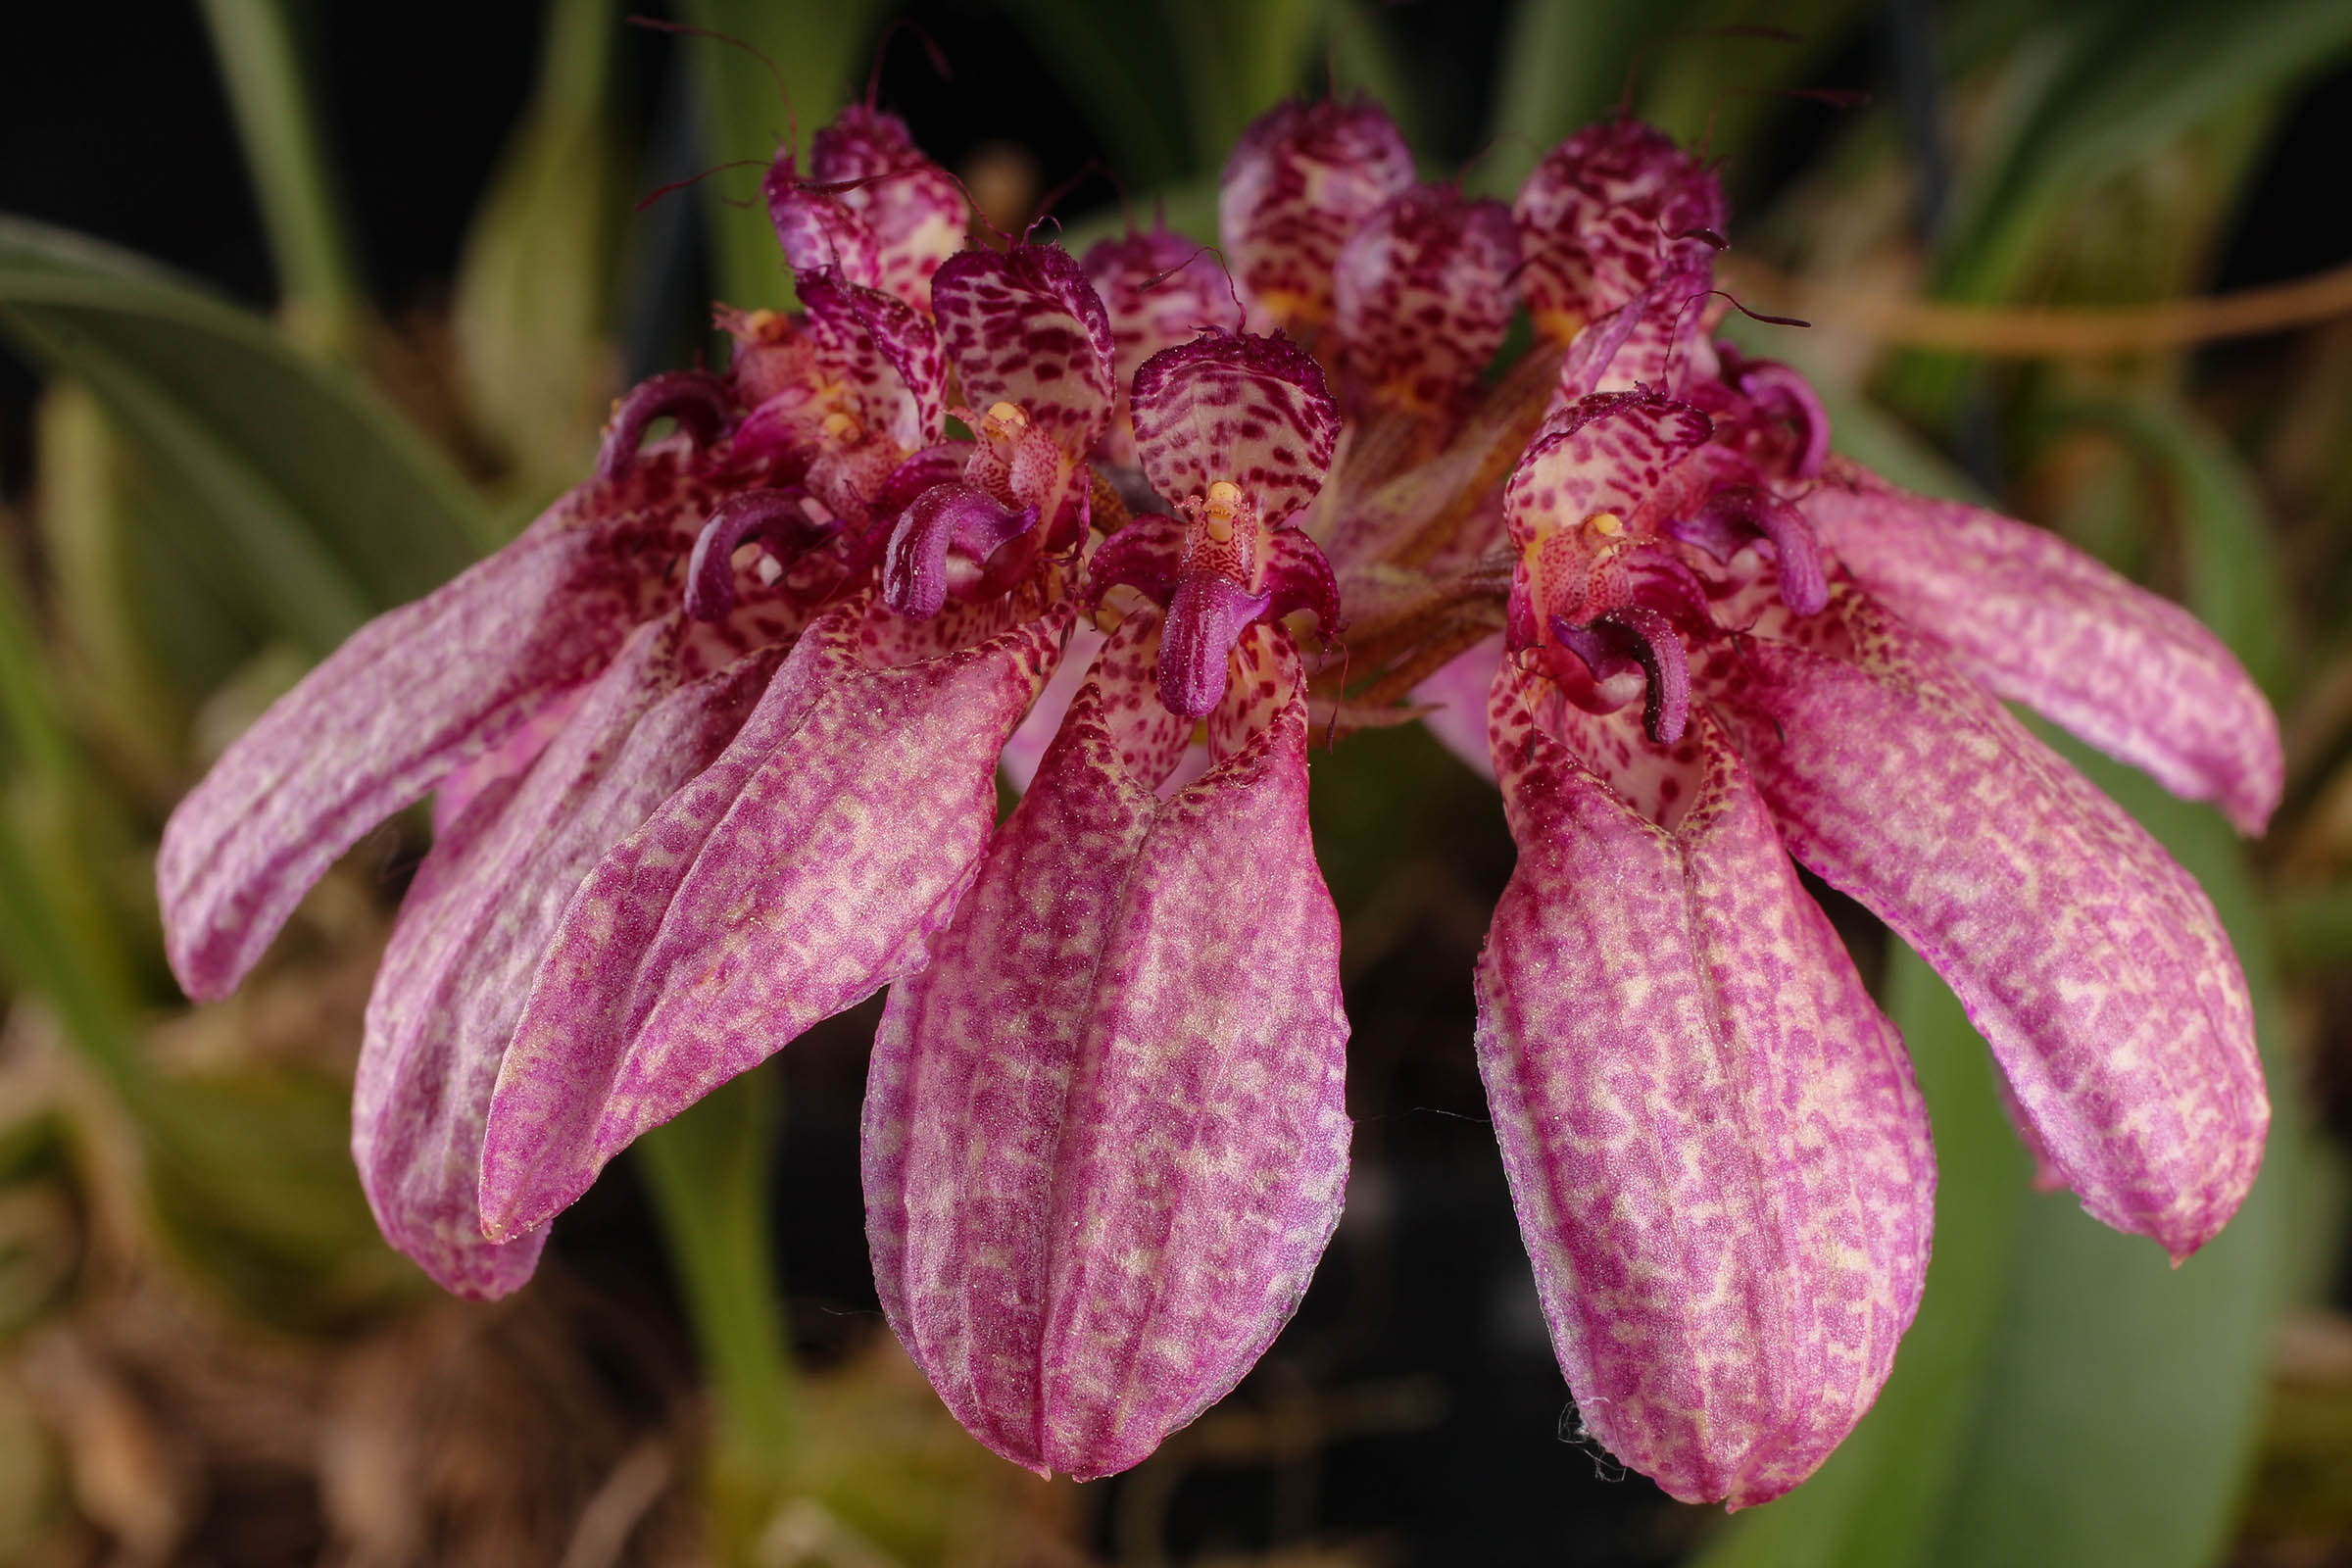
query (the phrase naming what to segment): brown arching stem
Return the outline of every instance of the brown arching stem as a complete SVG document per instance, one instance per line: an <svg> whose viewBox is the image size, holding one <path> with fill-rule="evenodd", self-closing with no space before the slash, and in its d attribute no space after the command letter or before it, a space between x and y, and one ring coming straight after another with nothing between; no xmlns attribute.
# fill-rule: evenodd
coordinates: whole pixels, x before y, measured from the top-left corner
<svg viewBox="0 0 2352 1568"><path fill-rule="evenodd" d="M2352 265L2291 282L2138 306L2097 307L2020 307L1969 305L1855 292L1788 275L1750 261L1726 258L1722 265L1735 289L1798 311L1826 330L1855 334L1891 344L2013 359L2088 359L2139 353L2299 328L2352 314Z"/></svg>

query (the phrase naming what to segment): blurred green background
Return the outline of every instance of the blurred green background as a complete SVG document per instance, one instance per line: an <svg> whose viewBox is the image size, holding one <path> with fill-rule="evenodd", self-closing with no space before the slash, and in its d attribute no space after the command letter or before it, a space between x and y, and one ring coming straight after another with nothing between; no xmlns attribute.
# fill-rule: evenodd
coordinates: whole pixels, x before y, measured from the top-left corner
<svg viewBox="0 0 2352 1568"><path fill-rule="evenodd" d="M781 4L679 0L665 18L757 47L631 25L610 0L493 5L466 12L212 0L11 15L0 37L0 1561L33 1564L1202 1563L1849 1565L2352 1564L2352 1324L2341 1147L2352 1126L2352 6L2341 0L1166 0ZM708 301L783 306L791 289L757 201L758 165L870 85L1006 229L1055 203L1073 248L1152 206L1211 240L1215 170L1237 131L1285 93L1374 90L1436 175L1506 195L1548 144L1621 102L1720 157L1735 208L1726 286L1814 326L1731 329L1817 377L1845 450L1912 487L1995 501L2190 605L2233 646L2280 709L2290 766L2286 808L2257 845L2112 764L2082 761L2205 882L2253 979L2279 1119L2261 1185L2228 1233L2180 1271L2030 1186L1983 1052L1942 986L1849 906L1832 908L1917 1054L1943 1169L1929 1296L1879 1407L1822 1474L1789 1498L1734 1520L1679 1505L1579 1446L1517 1244L1470 1054L1469 967L1511 857L1493 794L1417 730L1369 732L1315 760L1317 842L1346 925L1357 1165L1347 1218L1298 1319L1242 1390L1133 1474L1083 1488L1017 1475L963 1437L889 1342L865 1276L855 1142L870 1006L824 1027L621 1164L562 1223L540 1280L496 1307L443 1300L375 1239L346 1155L348 1077L375 955L426 830L406 817L346 859L235 1000L191 1011L162 966L150 882L160 821L226 737L367 616L439 583L585 473L609 401L632 378L710 354Z"/></svg>

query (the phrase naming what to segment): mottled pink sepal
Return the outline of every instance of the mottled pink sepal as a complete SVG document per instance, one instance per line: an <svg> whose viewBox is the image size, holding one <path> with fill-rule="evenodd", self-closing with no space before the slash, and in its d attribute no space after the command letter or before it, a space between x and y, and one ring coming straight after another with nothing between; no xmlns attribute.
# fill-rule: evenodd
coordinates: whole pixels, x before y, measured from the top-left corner
<svg viewBox="0 0 2352 1568"><path fill-rule="evenodd" d="M1204 330L1240 330L1243 324L1241 308L1213 250L1161 227L1097 243L1085 253L1081 267L1104 307L1113 339L1117 396L1112 426L1103 439L1102 452L1108 461L1127 465L1136 461L1126 393L1140 365L1157 352L1189 341Z"/></svg>
<svg viewBox="0 0 2352 1568"><path fill-rule="evenodd" d="M799 176L788 159L778 159L763 178L762 191L782 254L797 275L825 270L854 285L879 290L884 285L880 245L861 218L838 197L812 187Z"/></svg>
<svg viewBox="0 0 2352 1568"><path fill-rule="evenodd" d="M1711 262L1701 259L1667 268L1650 287L1627 305L1588 325L1570 344L1555 404L1563 405L1588 392L1643 391L1677 398L1696 395L1692 383L1706 383L1720 368L1719 356L1710 338L1716 313L1709 309L1713 294Z"/></svg>
<svg viewBox="0 0 2352 1568"><path fill-rule="evenodd" d="M1348 1146L1336 914L1314 861L1306 818L1306 718L1299 671L1285 633L1262 625L1244 638L1241 679L1212 726L1220 755L1205 776L1163 802L1155 791L1189 734L1152 697L1153 616L1146 611L1121 626L922 972L895 986L871 1062L863 1150L868 1227L880 1296L895 1331L960 1421L995 1451L1034 1469L1091 1478L1128 1468L1232 1388L1265 1349L1301 1296L1340 1212Z"/></svg>
<svg viewBox="0 0 2352 1568"><path fill-rule="evenodd" d="M1274 528L1311 501L1328 475L1341 420L1320 368L1314 360L1285 339L1216 331L1155 355L1139 368L1132 391L1132 416L1139 459L1155 491L1174 502L1202 495L1216 481L1235 483L1254 503L1260 522Z"/></svg>
<svg viewBox="0 0 2352 1568"><path fill-rule="evenodd" d="M955 178L918 150L904 120L868 107L851 105L811 138L811 179L857 216L873 239L879 287L919 310L930 311L933 276L945 261L964 246L968 225L966 198Z"/></svg>
<svg viewBox="0 0 2352 1568"><path fill-rule="evenodd" d="M1425 184L1409 188L1380 207L1347 242L1336 261L1333 323L1344 380L1367 408L1451 419L1499 347L1517 302L1518 240L1509 207L1491 199L1469 199L1451 185Z"/></svg>
<svg viewBox="0 0 2352 1568"><path fill-rule="evenodd" d="M957 371L963 403L983 413L1001 400L1021 410L1032 427L1046 432L1065 455L1082 459L1108 426L1114 402L1114 343L1106 310L1074 258L1056 246L1024 243L1004 252L971 251L954 257L941 268L933 283L935 311L947 353Z"/></svg>
<svg viewBox="0 0 2352 1568"><path fill-rule="evenodd" d="M430 813L432 836L437 842L468 808L474 798L505 780L520 777L561 731L594 685L585 683L555 695L535 707L527 719L509 732L499 743L443 775L432 791Z"/></svg>
<svg viewBox="0 0 2352 1568"><path fill-rule="evenodd" d="M1732 726L1793 855L1880 915L1951 985L1992 1050L2046 1158L2102 1222L2155 1239L2178 1260L2207 1241L2236 1209L2258 1171L2270 1114L2244 981L2226 935L2200 888L2138 825L1949 663L1934 645L1839 580L1822 615L1771 624L1725 657L1709 695Z"/></svg>
<svg viewBox="0 0 2352 1568"><path fill-rule="evenodd" d="M860 600L826 614L802 637L726 753L596 864L565 910L510 1047L493 1101L483 1155L482 1207L489 1234L503 1239L536 1225L576 1198L619 1149L826 1018L920 965L924 940L945 920L986 843L995 818L994 762L1058 658L1071 616L1065 607L977 641L953 613L911 624Z"/></svg>
<svg viewBox="0 0 2352 1568"><path fill-rule="evenodd" d="M938 441L945 426L946 359L932 320L894 295L854 284L832 272L804 273L798 286L823 371L849 396L863 426L889 438L909 453Z"/></svg>
<svg viewBox="0 0 2352 1568"><path fill-rule="evenodd" d="M1221 174L1218 223L1237 287L1249 308L1250 323L1258 330L1311 328L1330 320L1333 309L1333 270L1348 237L1386 202L1414 182L1410 150L1386 111L1366 97L1350 101L1284 102L1254 122L1236 144Z"/></svg>
<svg viewBox="0 0 2352 1568"><path fill-rule="evenodd" d="M546 1236L541 1227L501 1246L484 1238L477 1197L483 1131L499 1065L547 943L574 888L599 858L718 754L740 724L781 658L780 649L752 654L718 674L691 680L680 649L687 627L676 615L641 626L526 776L487 790L439 836L405 899L370 1000L354 1094L353 1151L367 1194L386 1238L450 1292L482 1298L504 1295L529 1278Z"/></svg>
<svg viewBox="0 0 2352 1568"><path fill-rule="evenodd" d="M1829 551L1879 602L1946 645L1966 671L2000 696L2026 703L2102 751L2144 769L2177 796L2216 802L2242 832L2259 833L2279 802L2284 770L2277 720L2268 703L2228 649L2186 611L2124 579L2047 531L1980 509L1904 493L1849 464L1837 463L1800 505Z"/></svg>
<svg viewBox="0 0 2352 1568"><path fill-rule="evenodd" d="M1735 749L1703 711L1680 747L1653 746L1624 713L1595 718L1506 663L1494 686L1493 755L1520 858L1477 968L1479 1057L1512 1192L1555 1348L1587 1432L1679 1498L1743 1507L1783 1494L1816 1468L1873 1402L1920 1298L1933 1214L1934 1166L1923 1106L1896 1033L1874 1005L1822 911L1802 890Z"/></svg>
<svg viewBox="0 0 2352 1568"><path fill-rule="evenodd" d="M1511 474L1503 498L1511 537L1524 553L1557 530L1563 549L1589 555L1596 544L1585 531L1593 518L1606 514L1622 529L1664 482L1669 471L1707 442L1713 427L1704 415L1687 405L1628 393L1588 396L1546 423Z"/></svg>
<svg viewBox="0 0 2352 1568"><path fill-rule="evenodd" d="M1584 324L1636 299L1671 270L1702 263L1719 240L1727 210L1716 175L1656 129L1628 119L1613 119L1583 129L1549 152L1525 182L1514 204L1525 266L1519 282L1540 332L1565 345Z"/></svg>
<svg viewBox="0 0 2352 1568"><path fill-rule="evenodd" d="M226 996L259 957L303 895L337 858L384 818L424 795L446 774L514 734L549 701L597 673L643 613L646 586L636 580L629 540L662 547L674 543L665 517L640 522L623 518L539 527L420 601L387 612L361 629L240 737L175 809L164 833L156 873L170 959L185 991L199 1000ZM675 469L632 473L629 485L659 484Z"/></svg>

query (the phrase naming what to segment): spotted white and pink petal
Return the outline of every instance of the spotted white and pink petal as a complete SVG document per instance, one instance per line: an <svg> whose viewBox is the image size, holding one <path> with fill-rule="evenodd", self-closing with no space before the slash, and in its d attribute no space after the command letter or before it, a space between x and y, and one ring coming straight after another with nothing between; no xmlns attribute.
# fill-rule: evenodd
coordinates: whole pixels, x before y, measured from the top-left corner
<svg viewBox="0 0 2352 1568"><path fill-rule="evenodd" d="M1479 1060L1540 1297L1585 1430L1679 1498L1745 1506L1779 1496L1813 1471L1872 1404L1919 1300L1927 1261L1935 1176L1925 1112L1895 1031L1877 1010L1823 913L1801 887L1736 749L1703 712L1680 746L1658 746L1623 718L1588 715L1507 663L1495 680L1491 712L1493 755L1520 857L1478 963Z"/></svg>
<svg viewBox="0 0 2352 1568"><path fill-rule="evenodd" d="M1306 720L1301 677L1280 632L1259 626L1238 653L1245 669L1211 723L1215 760L1198 781L1166 791L1191 729L1152 695L1157 617L1145 611L1116 633L923 972L895 987L875 1048L865 1113L864 1175L876 1282L893 1328L960 1420L995 1450L1030 1468L1090 1478L1131 1467L1247 1373L1297 1304L1340 1212L1350 1132L1341 1094L1347 1025L1340 1006L1338 919L1315 864L1306 824Z"/></svg>

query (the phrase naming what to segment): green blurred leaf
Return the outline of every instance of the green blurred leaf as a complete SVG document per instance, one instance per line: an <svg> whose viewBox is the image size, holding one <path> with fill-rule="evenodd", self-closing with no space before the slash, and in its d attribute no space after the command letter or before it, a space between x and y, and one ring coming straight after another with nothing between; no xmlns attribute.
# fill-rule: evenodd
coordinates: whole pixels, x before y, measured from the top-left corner
<svg viewBox="0 0 2352 1568"><path fill-rule="evenodd" d="M1990 299L2005 296L2031 254L2036 230L2066 194L2091 178L2132 162L2252 96L2278 92L2323 69L2352 43L2352 9L2337 0L2181 0L2155 13L2137 0L2109 0L2049 13L2060 66L2037 80L2038 90L2014 110L2017 128L1963 188L1938 274L1942 292L1956 298Z"/></svg>
<svg viewBox="0 0 2352 1568"><path fill-rule="evenodd" d="M350 1154L350 1087L339 1077L281 1070L251 1071L157 1080L132 1107L144 1135L148 1185L158 1225L180 1257L259 1320L295 1330L337 1326L423 1286L422 1276L381 1241L362 1192Z"/></svg>
<svg viewBox="0 0 2352 1568"><path fill-rule="evenodd" d="M2161 502L2135 454L2107 445L2078 458L2081 469L2070 468L2070 482L2051 524L2053 531L2123 575L2136 579L2146 575L2155 542L2147 524Z"/></svg>
<svg viewBox="0 0 2352 1568"><path fill-rule="evenodd" d="M123 910L111 900L106 865L122 856L123 826L111 812L113 802L94 784L60 702L30 612L11 564L0 571L0 739L10 767L0 778L0 955L22 983L48 996L101 1066L119 1078L129 1070L129 1020L136 1005L136 969L122 934L127 926Z"/></svg>
<svg viewBox="0 0 2352 1568"><path fill-rule="evenodd" d="M1380 10L1368 0L1327 0L1326 30L1334 93L1344 94L1361 89L1385 105L1411 147L1426 159L1430 149L1427 106L1423 101L1423 74L1403 57L1382 20Z"/></svg>
<svg viewBox="0 0 2352 1568"><path fill-rule="evenodd" d="M497 525L460 477L410 425L349 373L302 354L260 320L136 258L38 224L0 220L0 329L47 368L81 379L165 474L205 511L216 533L208 547L232 554L255 606L315 654L328 650L369 613L431 590L500 540Z"/></svg>
<svg viewBox="0 0 2352 1568"><path fill-rule="evenodd" d="M1229 149L1247 125L1281 99L1299 93L1367 91L1380 100L1416 147L1422 128L1414 74L1398 56L1374 7L1361 0L1168 0L1157 7L1099 5L1087 0L1011 0L1025 33L1104 140L1117 179L1131 192L1177 184L1212 186ZM1167 91L1170 61L1178 68L1184 92ZM1314 53L1319 42L1327 52L1328 82Z"/></svg>
<svg viewBox="0 0 2352 1568"><path fill-rule="evenodd" d="M612 126L610 102L613 59L620 25L616 0L550 0L539 82L469 227L456 284L451 322L470 410L521 467L518 487L535 497L561 489L590 467L604 416L619 379L610 321L619 243L627 211L619 139Z"/></svg>
<svg viewBox="0 0 2352 1568"><path fill-rule="evenodd" d="M1034 49L1045 60L1102 136L1120 178L1134 188L1149 189L1197 171L1190 132L1174 95L1163 88L1166 64L1176 49L1159 9L1139 5L1103 6L1089 0L1009 0L1008 6Z"/></svg>
<svg viewBox="0 0 2352 1568"><path fill-rule="evenodd" d="M824 4L773 4L763 0L679 0L682 21L750 44L774 64L775 71L745 50L712 37L686 40L697 62L702 90L705 157L711 163L771 158L796 120L803 146L849 97L852 80L886 8L885 0L830 0ZM789 304L790 282L764 205L756 199L744 208L729 207L722 198L745 187L744 181L706 181L706 199L713 239L714 273L721 299L746 309Z"/></svg>
<svg viewBox="0 0 2352 1568"><path fill-rule="evenodd" d="M55 1007L68 1042L96 1069L138 1132L153 1217L177 1256L256 1318L290 1327L315 1327L342 1320L421 1279L377 1237L349 1156L349 1084L314 1075L261 1072L194 1079L160 1079L147 1063L137 1033L136 1004L111 934L79 913L72 854L23 831L21 810L0 811L0 955L16 978Z"/></svg>
<svg viewBox="0 0 2352 1568"><path fill-rule="evenodd" d="M1482 165L1474 182L1491 193L1507 193L1544 153L1568 134L1610 114L1631 89L1640 115L1691 144L1712 132L1711 147L1738 153L1751 144L1763 121L1793 107L1771 89L1798 85L1853 85L1818 81L1818 74L1851 32L1862 0L1794 0L1772 6L1757 0L1521 0L1506 30L1490 135L1510 148ZM1788 40L1704 34L1741 27L1774 27L1796 35Z"/></svg>
<svg viewBox="0 0 2352 1568"><path fill-rule="evenodd" d="M1647 59L1637 88L1637 107L1641 117L1690 144L1701 143L1737 162L1754 143L1765 122L1783 114L1833 115L1840 111L1817 104L1800 105L1774 90L1800 87L1858 87L1859 81L1827 81L1821 74L1850 39L1865 9L1862 0L1788 0L1768 6L1756 0L1700 0L1681 11L1680 27L1686 35L1663 41ZM1795 36L1781 39L1741 36L1705 36L1709 31L1766 25Z"/></svg>
<svg viewBox="0 0 2352 1568"><path fill-rule="evenodd" d="M2190 0L2154 11L2139 0L2097 0L2044 11L2003 58L1997 91L2003 109L1961 175L1934 271L1932 293L1948 299L1991 302L2012 299L2029 280L2059 271L2072 240L2091 276L2054 276L2079 303L2102 303L2183 287L2180 270L2201 265L2282 95L2352 46L2352 6L2328 0ZM1893 361L1882 385L1888 400L1929 420L1948 420L1979 369L1975 361L1949 353L1904 353ZM2183 180L2156 165L2186 150L2204 177ZM2149 172L2142 188L2114 190L2109 183L2133 169Z"/></svg>
<svg viewBox="0 0 2352 1568"><path fill-rule="evenodd" d="M767 1182L780 1111L774 1074L756 1071L740 1075L708 1095L672 1121L646 1133L634 1147L686 1303L709 1383L721 1400L729 1446L749 1481L773 1483L782 1475L800 1432L798 1396L778 1294L770 1238Z"/></svg>
<svg viewBox="0 0 2352 1568"><path fill-rule="evenodd" d="M1301 87L1322 18L1322 0L1163 0L1160 9L1176 50L1191 122L1197 165L1221 166L1225 154L1256 117ZM1199 167L1199 172L1215 173L1215 167Z"/></svg>
<svg viewBox="0 0 2352 1568"><path fill-rule="evenodd" d="M80 760L50 678L30 609L19 585L14 563L0 559L0 733L5 735L9 760L36 781L75 790L81 783Z"/></svg>
<svg viewBox="0 0 2352 1568"><path fill-rule="evenodd" d="M203 7L272 249L288 324L305 343L349 357L359 348L370 316L350 244L346 220L308 77L294 0L203 0Z"/></svg>
<svg viewBox="0 0 2352 1568"><path fill-rule="evenodd" d="M2281 969L2290 974L2313 975L2332 972L2352 961L2352 884L2300 891L2273 898L2271 915Z"/></svg>
<svg viewBox="0 0 2352 1568"><path fill-rule="evenodd" d="M53 857L43 855L24 827L13 790L0 816L0 958L17 984L43 997L56 1010L71 1041L120 1092L134 1088L142 1069L137 1057L127 967L100 923L91 920L71 892L73 883L58 875Z"/></svg>
<svg viewBox="0 0 2352 1568"><path fill-rule="evenodd" d="M139 450L117 434L102 407L78 383L59 378L46 387L38 411L34 468L41 481L36 515L59 648L55 677L79 725L111 762L128 767L150 804L161 806L184 787L189 723L196 705L227 679L257 648L260 629L242 624L225 607L238 599L235 584L221 585L222 561L189 546L206 535L205 515L172 487L158 482Z"/></svg>
<svg viewBox="0 0 2352 1568"><path fill-rule="evenodd" d="M1489 139L1508 143L1517 156L1495 156L1481 166L1475 182L1489 192L1508 192L1547 148L1574 130L1603 116L1623 95L1629 72L1644 42L1678 26L1693 0L1521 0L1506 31Z"/></svg>
<svg viewBox="0 0 2352 1568"><path fill-rule="evenodd" d="M143 1001L124 933L131 923L106 902L107 865L125 857L62 716L27 615L8 574L0 573L0 719L18 772L0 795L0 958L18 983L44 998L57 1014L67 1042L94 1068L139 1132L155 1217L180 1256L265 1320L300 1326L330 1321L364 1307L416 1275L377 1239L349 1157L348 1085L311 1076L269 1073L196 1080L159 1078L149 1064L139 1033Z"/></svg>

